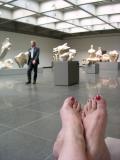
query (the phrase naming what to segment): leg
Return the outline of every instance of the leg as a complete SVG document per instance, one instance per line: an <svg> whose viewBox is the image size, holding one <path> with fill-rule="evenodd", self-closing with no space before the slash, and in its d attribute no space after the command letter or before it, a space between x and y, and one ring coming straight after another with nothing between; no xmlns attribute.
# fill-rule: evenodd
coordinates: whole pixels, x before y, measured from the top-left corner
<svg viewBox="0 0 120 160"><path fill-rule="evenodd" d="M36 83L37 76L38 64L35 64L34 67L34 78L33 83Z"/></svg>
<svg viewBox="0 0 120 160"><path fill-rule="evenodd" d="M64 133L63 129L61 129L57 137L53 147L53 153L55 160L58 160L59 155L61 151L64 141Z"/></svg>
<svg viewBox="0 0 120 160"><path fill-rule="evenodd" d="M83 131L84 132L82 123L80 113L80 106L78 102L72 97L70 97L66 99L62 107L60 112L62 123L62 127L64 134L64 142L61 149L58 159L59 160L68 160L68 159L72 160L76 159L77 160L87 160L86 154L85 151L85 143L83 135Z"/></svg>
<svg viewBox="0 0 120 160"><path fill-rule="evenodd" d="M90 99L85 106L82 115L83 123L85 130L85 134L87 149L88 156L93 160L110 160L110 156L106 145L105 142L104 137L105 139L105 132L107 120L107 113L106 104L105 100L101 97L98 99L97 100L95 96L94 98Z"/></svg>
<svg viewBox="0 0 120 160"><path fill-rule="evenodd" d="M33 65L31 64L29 64L27 72L28 80L28 82L32 83L31 82L31 74L33 67Z"/></svg>

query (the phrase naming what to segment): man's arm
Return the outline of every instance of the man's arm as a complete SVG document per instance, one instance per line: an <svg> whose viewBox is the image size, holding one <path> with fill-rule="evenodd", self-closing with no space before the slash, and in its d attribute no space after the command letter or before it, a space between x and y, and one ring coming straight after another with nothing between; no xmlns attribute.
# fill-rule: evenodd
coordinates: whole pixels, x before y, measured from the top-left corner
<svg viewBox="0 0 120 160"><path fill-rule="evenodd" d="M41 49L37 48L37 53L34 59L35 60L37 60L39 57L39 53L40 51L39 50Z"/></svg>
<svg viewBox="0 0 120 160"><path fill-rule="evenodd" d="M38 58L39 60L39 48L37 48L37 51L35 52L37 52L35 57L33 61L32 62L34 65L36 62Z"/></svg>

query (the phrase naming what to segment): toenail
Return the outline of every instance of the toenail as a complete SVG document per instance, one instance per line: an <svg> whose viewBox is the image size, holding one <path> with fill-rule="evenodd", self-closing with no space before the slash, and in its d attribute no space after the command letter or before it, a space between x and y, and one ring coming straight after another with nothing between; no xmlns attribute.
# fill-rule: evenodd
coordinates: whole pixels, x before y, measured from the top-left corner
<svg viewBox="0 0 120 160"><path fill-rule="evenodd" d="M96 100L100 100L101 98L100 94L99 96L98 94L96 97Z"/></svg>
<svg viewBox="0 0 120 160"><path fill-rule="evenodd" d="M76 99L73 97L71 97L71 100L74 101Z"/></svg>

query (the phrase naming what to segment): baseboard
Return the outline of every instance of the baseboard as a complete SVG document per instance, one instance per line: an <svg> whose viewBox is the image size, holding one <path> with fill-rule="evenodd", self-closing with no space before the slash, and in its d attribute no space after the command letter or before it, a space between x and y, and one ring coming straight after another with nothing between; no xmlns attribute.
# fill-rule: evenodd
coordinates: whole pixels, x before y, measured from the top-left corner
<svg viewBox="0 0 120 160"><path fill-rule="evenodd" d="M27 74L27 69L25 68L21 68L19 69L1 69L0 72L0 76L3 75L20 75ZM43 71L43 69L42 68L38 68L38 73L42 73Z"/></svg>
<svg viewBox="0 0 120 160"><path fill-rule="evenodd" d="M43 67L44 69L47 68L52 68L52 66L47 66Z"/></svg>

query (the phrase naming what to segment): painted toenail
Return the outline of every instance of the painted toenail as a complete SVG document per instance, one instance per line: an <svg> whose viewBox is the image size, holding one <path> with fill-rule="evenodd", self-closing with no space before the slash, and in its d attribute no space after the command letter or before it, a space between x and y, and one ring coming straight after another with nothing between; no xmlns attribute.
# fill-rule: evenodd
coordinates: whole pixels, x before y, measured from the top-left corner
<svg viewBox="0 0 120 160"><path fill-rule="evenodd" d="M96 97L96 100L100 100L101 98L100 94L99 96L98 94Z"/></svg>

